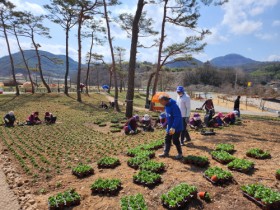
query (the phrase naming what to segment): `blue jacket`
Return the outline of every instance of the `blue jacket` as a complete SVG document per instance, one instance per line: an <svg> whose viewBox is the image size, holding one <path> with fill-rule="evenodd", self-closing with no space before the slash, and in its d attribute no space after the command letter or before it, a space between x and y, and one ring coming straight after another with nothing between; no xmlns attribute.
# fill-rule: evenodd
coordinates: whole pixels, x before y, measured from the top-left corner
<svg viewBox="0 0 280 210"><path fill-rule="evenodd" d="M170 128L174 128L175 130L175 132L179 132L183 130L183 121L181 113L179 108L175 100L171 99L170 99L168 103L166 104L165 109L167 120L167 127L166 131L169 132Z"/></svg>

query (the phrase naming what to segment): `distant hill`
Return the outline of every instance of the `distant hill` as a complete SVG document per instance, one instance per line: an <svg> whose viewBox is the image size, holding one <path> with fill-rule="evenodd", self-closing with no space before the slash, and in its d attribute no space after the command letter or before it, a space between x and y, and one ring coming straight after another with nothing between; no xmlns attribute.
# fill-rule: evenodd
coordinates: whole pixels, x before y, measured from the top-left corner
<svg viewBox="0 0 280 210"><path fill-rule="evenodd" d="M203 62L197 59L194 58L190 61L177 61L170 63L164 66L171 68L179 68L192 67L199 66L203 65Z"/></svg>
<svg viewBox="0 0 280 210"><path fill-rule="evenodd" d="M224 56L213 58L210 62L213 66L220 67L231 67L244 66L260 64L261 62L250 59L238 54L229 54Z"/></svg>
<svg viewBox="0 0 280 210"><path fill-rule="evenodd" d="M62 76L65 74L66 64L66 56L64 55L56 55L49 52L43 51L39 51L41 56L41 60L42 64L43 74L47 76ZM5 56L1 58L0 59L0 76L7 76L11 75L11 68L9 56ZM24 69L24 64L21 53L17 52L12 55L14 60L16 73L28 74L27 73L27 72L25 68ZM38 62L37 63L37 58L35 52L35 50L25 50L24 52L26 59L29 59L28 62L29 67L35 69ZM78 63L71 58L69 58L69 63L70 73L71 73L77 70L78 64ZM58 64L52 62L48 59L54 59L59 60L62 62Z"/></svg>

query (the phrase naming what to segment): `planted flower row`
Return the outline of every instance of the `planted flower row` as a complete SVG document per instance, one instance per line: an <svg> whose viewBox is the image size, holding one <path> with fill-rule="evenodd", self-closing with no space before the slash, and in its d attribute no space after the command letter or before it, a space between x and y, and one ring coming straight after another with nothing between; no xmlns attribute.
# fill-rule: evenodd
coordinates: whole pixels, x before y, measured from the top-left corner
<svg viewBox="0 0 280 210"><path fill-rule="evenodd" d="M49 209L52 210L61 209L65 207L71 207L69 206L79 205L80 203L81 198L80 196L73 188L62 193L58 193L57 195L49 197L48 200Z"/></svg>

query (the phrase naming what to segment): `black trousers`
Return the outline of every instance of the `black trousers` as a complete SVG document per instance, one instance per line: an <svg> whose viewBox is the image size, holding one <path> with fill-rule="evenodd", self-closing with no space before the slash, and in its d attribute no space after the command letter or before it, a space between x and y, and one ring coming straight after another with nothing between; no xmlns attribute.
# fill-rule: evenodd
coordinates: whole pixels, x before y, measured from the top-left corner
<svg viewBox="0 0 280 210"><path fill-rule="evenodd" d="M182 154L182 151L179 139L181 132L176 132L172 135L170 135L167 133L165 137L165 145L164 152L165 154L169 154L170 149L171 145L171 140L173 140L173 144L175 145L178 152L178 154Z"/></svg>
<svg viewBox="0 0 280 210"><path fill-rule="evenodd" d="M190 135L189 134L187 128L186 118L185 117L181 118L183 119L183 129L181 133L181 143L185 143L184 142L185 137L187 141L191 141Z"/></svg>

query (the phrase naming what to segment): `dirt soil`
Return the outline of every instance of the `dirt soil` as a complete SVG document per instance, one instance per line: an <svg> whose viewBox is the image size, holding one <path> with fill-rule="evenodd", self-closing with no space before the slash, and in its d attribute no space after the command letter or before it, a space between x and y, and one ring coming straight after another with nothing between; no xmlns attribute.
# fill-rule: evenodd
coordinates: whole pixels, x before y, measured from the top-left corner
<svg viewBox="0 0 280 210"><path fill-rule="evenodd" d="M210 166L218 166L227 169L227 167L213 160L209 153L214 148L216 143L230 143L234 144L236 150L234 157L249 159L255 161L255 171L248 175L238 172L233 171L233 176L237 183L229 185L225 187L214 186L209 182L203 178L202 173L206 170L197 167L183 164L179 161L172 159L176 154L175 147L171 147L171 157L161 159L157 157L154 160L166 163L166 172L162 174L163 183L152 189L137 185L133 183L132 177L137 171L127 166L128 157L124 155L120 155L121 165L115 169L97 169L96 161L92 164L95 170L94 176L82 179L78 179L72 175L70 170L46 183L43 183L40 187L51 189L50 192L44 195L38 195L35 197L38 203L38 209L47 209L47 201L48 197L71 187L74 187L82 196L81 204L73 209L78 209L87 210L92 209L96 210L115 209L120 209L120 198L125 195L130 195L138 193L143 193L146 201L150 210L160 210L164 209L161 203L160 196L176 185L182 182L197 186L199 191L206 191L210 193L213 200L212 203L206 203L198 199L190 203L187 209L202 209L211 210L215 209L228 210L256 210L260 208L250 201L243 197L239 187L244 184L255 183L260 183L273 188L279 191L280 187L280 182L275 179L275 171L280 168L280 140L279 136L280 126L280 122L266 121L247 121L241 126L234 126L218 130L216 136L203 136L196 132L191 131L192 142L183 147L183 151L184 155L203 155L209 157L210 162ZM94 181L100 177L109 178L117 178L121 179L123 188L117 196L112 197L91 195L90 186ZM254 147L258 147L270 151L272 158L267 160L257 160L246 157L245 153L248 149ZM55 188L56 183L60 181L63 187ZM156 155L161 153L163 149L159 149L156 153Z"/></svg>
<svg viewBox="0 0 280 210"><path fill-rule="evenodd" d="M3 210L15 210L20 209L20 207L17 198L13 192L9 187L9 186L6 181L6 177L3 171L3 162L1 158L0 160L0 190L1 194L0 205L0 209ZM1 146L0 144L0 149L2 150Z"/></svg>

